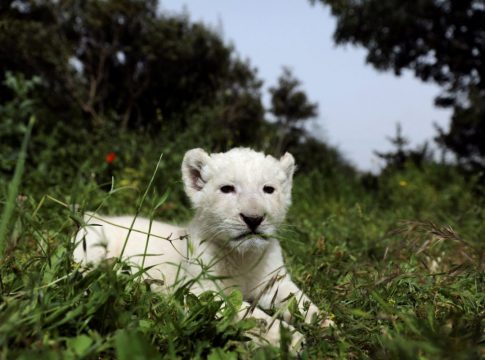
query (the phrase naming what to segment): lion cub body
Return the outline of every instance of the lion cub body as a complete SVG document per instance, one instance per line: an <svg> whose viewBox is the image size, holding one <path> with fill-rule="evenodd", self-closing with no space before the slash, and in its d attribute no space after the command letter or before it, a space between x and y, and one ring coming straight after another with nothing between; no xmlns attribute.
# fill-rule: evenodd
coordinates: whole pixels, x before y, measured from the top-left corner
<svg viewBox="0 0 485 360"><path fill-rule="evenodd" d="M96 264L105 259L123 256L134 268L148 268L146 275L149 279L162 280L154 283L167 290L201 275L201 281L193 287L203 290L221 290L227 293L239 287L245 299L253 299L260 295L261 287L265 282L264 274L273 276L284 267L281 250L277 241L269 238L265 254L256 254L250 250L236 256L229 249L227 254L223 253L209 242L200 242L197 238L190 235L190 228L193 224L183 227L139 217L133 222L133 216L100 216L93 214L87 214L84 219L88 225L78 233L76 241L81 244L85 240L86 250L82 246L77 246L74 252L75 261L86 264ZM223 278L217 281L203 282L208 274ZM209 265L203 270L201 264ZM124 251L123 245L128 238Z"/></svg>
<svg viewBox="0 0 485 360"><path fill-rule="evenodd" d="M275 235L278 228L284 220L291 198L292 177L294 170L294 159L289 153L278 159L244 148L236 148L228 152L209 155L199 148L186 152L182 165L182 174L185 190L195 209L194 219L184 228L139 217L133 222L133 216L108 217L91 214L85 215L87 226L80 230L76 237L77 246L73 256L81 263L97 263L105 258L121 256L136 267L148 268L146 276L159 281L163 288L168 289L194 279L193 291L215 290L228 292L236 288L241 290L244 300L257 303L259 307L254 310L252 316L266 320L269 325L265 337L272 343L279 342L279 321L273 321L262 309L279 308L286 322L292 319L286 305L293 294L307 322L319 311L292 281L284 265L281 248ZM207 275L215 275L218 280L209 280ZM293 337L299 342L302 338L300 333ZM244 306L249 309L249 302Z"/></svg>

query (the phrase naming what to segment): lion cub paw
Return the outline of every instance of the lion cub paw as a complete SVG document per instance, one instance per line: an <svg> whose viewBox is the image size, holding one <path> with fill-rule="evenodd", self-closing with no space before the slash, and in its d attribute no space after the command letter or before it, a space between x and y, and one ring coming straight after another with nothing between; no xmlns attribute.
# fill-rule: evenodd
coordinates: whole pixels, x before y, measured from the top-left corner
<svg viewBox="0 0 485 360"><path fill-rule="evenodd" d="M320 326L323 328L335 328L337 327L336 323L332 320L328 318L321 322Z"/></svg>
<svg viewBox="0 0 485 360"><path fill-rule="evenodd" d="M299 352L302 348L305 338L303 334L294 329L294 327L290 325L283 321L275 320L267 330L263 337L267 342L274 346L279 347L281 339L280 325L285 328L291 335L291 341L289 345L290 351L295 354Z"/></svg>

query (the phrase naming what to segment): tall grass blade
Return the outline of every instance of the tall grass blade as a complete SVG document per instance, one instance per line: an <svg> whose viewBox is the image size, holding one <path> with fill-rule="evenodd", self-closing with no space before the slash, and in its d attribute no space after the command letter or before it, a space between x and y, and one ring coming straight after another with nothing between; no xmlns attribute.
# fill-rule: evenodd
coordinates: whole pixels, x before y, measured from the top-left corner
<svg viewBox="0 0 485 360"><path fill-rule="evenodd" d="M26 157L28 144L30 140L31 133L35 122L35 116L31 116L29 120L28 126L21 145L21 149L16 164L14 175L9 185L8 190L7 198L0 221L0 256L3 256L7 241L8 229L15 205L15 203L24 170L25 161Z"/></svg>
<svg viewBox="0 0 485 360"><path fill-rule="evenodd" d="M152 185L158 171L163 155L163 153L161 153L156 166L148 185L139 203L134 216L130 227L128 231L127 235L120 253L119 259L122 259L129 237L133 229L136 219L138 216L140 212L144 202Z"/></svg>

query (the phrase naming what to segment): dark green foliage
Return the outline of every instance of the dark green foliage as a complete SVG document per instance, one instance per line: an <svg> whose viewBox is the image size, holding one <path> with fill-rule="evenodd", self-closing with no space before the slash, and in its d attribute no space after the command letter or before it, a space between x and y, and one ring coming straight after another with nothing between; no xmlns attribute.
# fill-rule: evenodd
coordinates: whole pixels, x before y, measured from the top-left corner
<svg viewBox="0 0 485 360"><path fill-rule="evenodd" d="M261 97L261 82L250 62L239 59L232 47L224 43L219 35L201 24L191 22L185 17L157 13L157 1L124 0L120 1L47 1L20 0L2 2L0 16L0 38L0 71L11 71L16 77L37 78L37 86L29 89L29 95L39 119L30 148L29 167L43 167L44 174L53 161L66 163L64 173L51 179L52 184L71 180L78 173L79 165L90 154L99 154L99 161L110 151L139 156L143 142L124 138L128 128L140 138L149 137L160 144L160 152L186 149L190 146L201 146L213 151L222 151L235 146L249 146L278 154L284 150L306 147L307 134L304 130L304 120L314 116L316 106L308 102L306 94L300 89L298 81L287 71L274 89L273 113L278 119L277 123L266 122ZM331 158L340 166L348 166L336 150L320 141L310 139L305 159L308 165L323 163L322 158L311 153L310 148L320 147L325 154L337 154ZM2 86L0 90L0 104L8 103L17 96L12 87ZM105 139L118 138L118 143L109 150ZM109 183L112 169L108 169L100 181ZM19 142L18 134L11 134L8 144ZM4 127L14 131L8 122ZM2 135L9 136L5 130Z"/></svg>
<svg viewBox="0 0 485 360"><path fill-rule="evenodd" d="M409 140L403 136L401 125L398 123L396 127L396 134L394 138L389 137L388 139L392 144L394 149L391 151L386 153L375 151L374 153L381 159L385 161L383 172L390 171L402 170L408 162L420 168L425 162L431 163L433 160L433 154L428 149L428 144L426 143L416 149L409 149Z"/></svg>
<svg viewBox="0 0 485 360"><path fill-rule="evenodd" d="M10 101L0 105L0 152L2 156L0 159L0 174L11 174L13 172L23 136L27 130L26 124L28 119L33 113L35 105L35 101L31 97L32 90L40 83L40 79L37 77L27 81L23 75L14 76L10 73L7 73L4 85L3 89L8 88L15 93L15 97Z"/></svg>
<svg viewBox="0 0 485 360"><path fill-rule="evenodd" d="M485 65L483 61L485 46L483 39L485 32L485 3L480 0L457 1L453 0L440 1L436 0L416 0L403 2L396 0L387 1L367 0L363 1L337 0L321 0L321 2L329 5L338 22L334 36L337 43L350 43L362 45L368 49L367 61L382 70L392 69L397 74L408 68L424 81L432 80L443 86L447 92L441 97L442 102L448 99L452 104L461 102L459 95L469 92L469 86L472 85L484 88Z"/></svg>
<svg viewBox="0 0 485 360"><path fill-rule="evenodd" d="M306 94L301 88L301 83L293 74L289 68L283 68L283 72L279 78L277 84L269 89L271 96L271 106L269 110L275 121L269 126L276 136L268 139L272 143L268 150L277 156L281 156L288 151L300 159L298 170L304 172L310 172L317 169L323 173L338 174L345 173L354 178L356 171L343 157L338 150L314 137L309 130L308 122L318 116L317 104L311 102Z"/></svg>
<svg viewBox="0 0 485 360"><path fill-rule="evenodd" d="M465 164L470 171L483 171L485 168L485 97L480 95L475 90L470 93L469 106L464 106L456 107L452 117L451 126L448 132L442 129L438 129L440 133L437 139L441 144L450 149L461 159L465 160Z"/></svg>
<svg viewBox="0 0 485 360"><path fill-rule="evenodd" d="M270 111L275 118L279 133L278 140L276 147L276 153L282 155L288 146L289 138L298 141L305 132L304 126L304 122L309 119L317 117L317 104L311 103L308 99L306 94L299 88L301 84L299 80L295 78L289 68L284 68L283 73L278 80L277 86L270 88L271 100L271 106Z"/></svg>
<svg viewBox="0 0 485 360"><path fill-rule="evenodd" d="M464 163L474 168L483 169L485 162L485 117L483 109L485 101L485 40L485 2L481 0L420 0L406 1L392 0L388 1L374 0L355 1L349 0L318 0L330 6L333 14L337 19L337 27L334 35L335 41L339 44L349 43L363 46L368 50L367 61L380 70L392 70L398 75L408 68L424 81L433 81L442 87L443 93L435 100L439 106L453 107L454 113L449 131L442 130L438 140L457 155Z"/></svg>
<svg viewBox="0 0 485 360"><path fill-rule="evenodd" d="M103 125L114 120L123 128L146 127L159 130L162 122L179 115L179 127L186 127L189 123L183 120L188 111L196 106L221 104L232 108L234 101L245 101L252 96L256 107L260 106L257 91L259 84L252 69L246 64L234 57L232 49L224 44L219 36L201 25L190 23L187 18L157 15L157 1L73 1L60 2L23 0L2 4L3 10L0 18L2 55L0 59L0 72L7 70L21 72L29 76L37 75L45 79L42 100L57 115L62 115L62 121L71 122L70 115L82 111L86 124L80 123L75 124L86 128ZM262 113L252 111L255 121L262 121ZM231 91L232 97L226 100L225 93ZM250 116L239 110L242 116Z"/></svg>

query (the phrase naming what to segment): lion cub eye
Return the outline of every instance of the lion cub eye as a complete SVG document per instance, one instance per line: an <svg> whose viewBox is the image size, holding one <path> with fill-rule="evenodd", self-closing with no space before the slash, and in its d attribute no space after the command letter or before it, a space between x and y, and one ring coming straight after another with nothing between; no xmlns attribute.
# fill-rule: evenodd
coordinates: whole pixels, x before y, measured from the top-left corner
<svg viewBox="0 0 485 360"><path fill-rule="evenodd" d="M264 186L263 189L264 192L268 194L272 194L275 190L275 188L271 186Z"/></svg>
<svg viewBox="0 0 485 360"><path fill-rule="evenodd" d="M227 193L225 194L235 192L235 187L231 185L225 185L220 188L220 189L222 193Z"/></svg>

